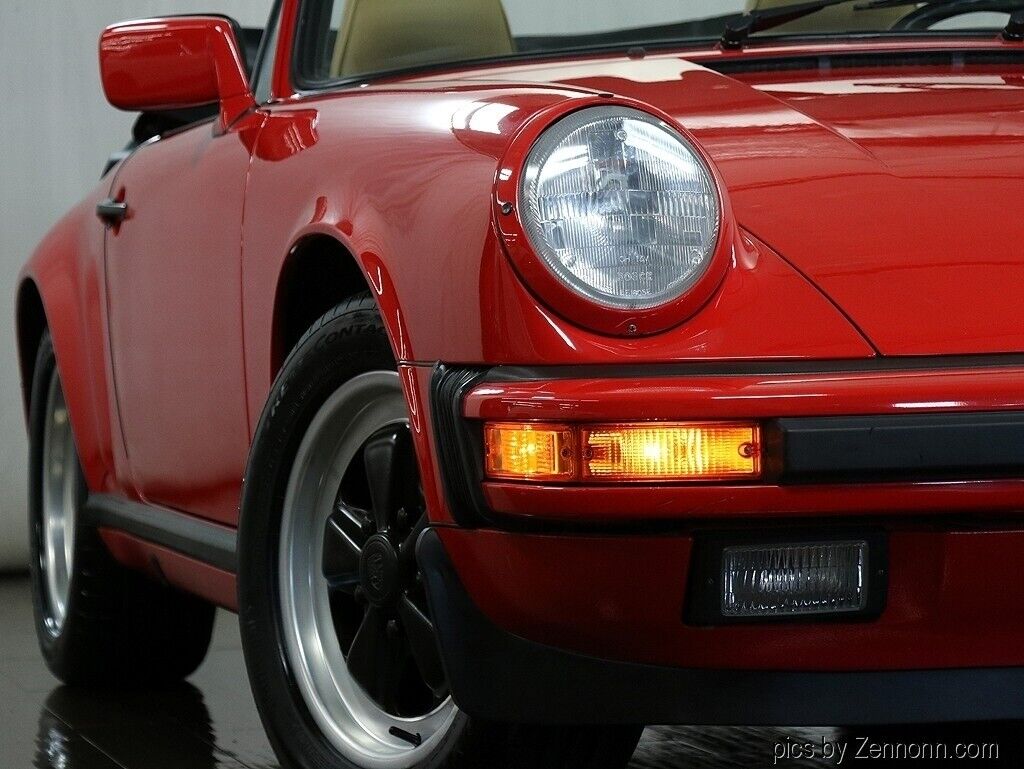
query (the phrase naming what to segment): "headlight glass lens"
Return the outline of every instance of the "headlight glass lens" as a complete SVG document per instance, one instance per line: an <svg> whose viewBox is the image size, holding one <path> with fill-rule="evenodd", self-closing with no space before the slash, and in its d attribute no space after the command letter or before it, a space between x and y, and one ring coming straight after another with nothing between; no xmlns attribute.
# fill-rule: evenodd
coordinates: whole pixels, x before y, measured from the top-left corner
<svg viewBox="0 0 1024 769"><path fill-rule="evenodd" d="M679 133L647 113L620 107L595 107L576 112L554 124L539 138L529 154L519 190L521 217L534 250L563 284L596 303L620 309L650 309L675 300L692 287L709 268L721 223L715 180L699 155Z"/></svg>

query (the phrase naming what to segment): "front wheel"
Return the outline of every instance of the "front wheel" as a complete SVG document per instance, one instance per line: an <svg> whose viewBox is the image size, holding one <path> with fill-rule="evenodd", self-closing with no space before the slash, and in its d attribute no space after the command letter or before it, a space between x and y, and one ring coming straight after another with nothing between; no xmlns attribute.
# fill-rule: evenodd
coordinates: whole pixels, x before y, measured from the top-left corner
<svg viewBox="0 0 1024 769"><path fill-rule="evenodd" d="M415 555L415 543L427 520L405 400L388 341L371 297L362 295L321 317L294 350L278 377L258 429L246 479L239 544L239 596L243 644L254 694L267 731L282 763L293 769L466 769L470 767L540 769L622 769L639 738L639 729L594 729L535 727L480 723L459 711L449 691Z"/></svg>

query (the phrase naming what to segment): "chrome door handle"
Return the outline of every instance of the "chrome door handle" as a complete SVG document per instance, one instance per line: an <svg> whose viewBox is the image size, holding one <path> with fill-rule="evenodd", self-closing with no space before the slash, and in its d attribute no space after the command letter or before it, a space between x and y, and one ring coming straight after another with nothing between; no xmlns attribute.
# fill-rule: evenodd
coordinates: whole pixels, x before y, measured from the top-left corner
<svg viewBox="0 0 1024 769"><path fill-rule="evenodd" d="M96 211L97 215L106 225L111 226L118 224L124 221L128 213L128 206L126 202L114 200L113 198L108 198L97 205Z"/></svg>

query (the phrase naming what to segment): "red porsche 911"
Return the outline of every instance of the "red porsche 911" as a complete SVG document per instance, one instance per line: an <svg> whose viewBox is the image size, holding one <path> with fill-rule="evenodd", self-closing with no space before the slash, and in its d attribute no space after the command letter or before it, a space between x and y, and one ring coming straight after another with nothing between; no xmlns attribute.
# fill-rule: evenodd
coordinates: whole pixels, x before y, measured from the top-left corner
<svg viewBox="0 0 1024 769"><path fill-rule="evenodd" d="M103 32L99 53L104 91L114 107L141 113L132 147L112 159L100 184L50 232L27 264L18 291L17 329L30 441L34 592L40 648L62 681L95 687L148 685L187 677L206 655L216 605L239 612L246 664L261 717L284 766L311 769L610 769L626 765L644 724L860 724L1024 716L1024 10L1022 2L851 0L749 3L719 17L686 12L688 4L501 0L279 0L251 66L242 30L224 16L165 17L115 25Z"/></svg>

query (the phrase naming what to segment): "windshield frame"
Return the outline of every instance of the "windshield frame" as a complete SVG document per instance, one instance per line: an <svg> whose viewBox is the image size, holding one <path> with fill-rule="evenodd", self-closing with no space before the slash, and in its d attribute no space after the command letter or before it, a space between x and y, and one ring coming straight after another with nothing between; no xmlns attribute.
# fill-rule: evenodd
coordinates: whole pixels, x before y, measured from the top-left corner
<svg viewBox="0 0 1024 769"><path fill-rule="evenodd" d="M297 95L321 93L389 81L470 69L570 59L575 57L632 56L640 58L646 53L682 52L711 53L719 48L721 35L717 34L704 37L671 38L642 41L616 41L554 49L522 51L507 55L434 62L318 81L307 79L303 72L303 58L309 56L309 48L303 49L311 13L322 9L323 0L294 0L298 6L295 16L289 67L293 89ZM757 34L747 39L742 50L727 52L735 57L750 54L753 59L766 48L797 45L819 46L823 43L835 42L839 45L883 41L896 43L913 41L990 40L994 46L999 46L998 30L965 28L928 31L871 31ZM681 26L677 23L615 30L609 32L570 36L578 38L612 35ZM744 14L727 14L709 19L723 20L739 18Z"/></svg>

